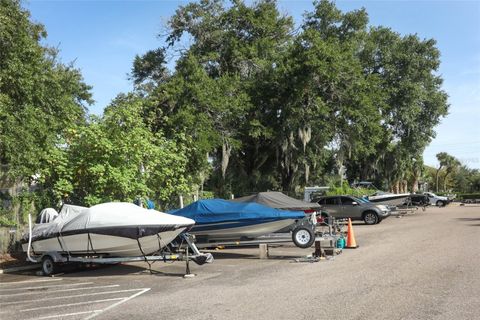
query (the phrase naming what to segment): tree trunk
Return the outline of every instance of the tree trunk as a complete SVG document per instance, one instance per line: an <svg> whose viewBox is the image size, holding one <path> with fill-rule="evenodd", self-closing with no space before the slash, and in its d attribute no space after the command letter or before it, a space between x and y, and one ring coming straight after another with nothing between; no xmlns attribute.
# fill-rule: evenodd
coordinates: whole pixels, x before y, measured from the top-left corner
<svg viewBox="0 0 480 320"><path fill-rule="evenodd" d="M394 186L394 193L397 194L399 193L400 185L399 181L397 181L399 180L395 181Z"/></svg>
<svg viewBox="0 0 480 320"><path fill-rule="evenodd" d="M222 145L222 153L221 168L222 178L225 180L226 171L228 166L229 160L231 153L231 147L226 139L224 139L224 141Z"/></svg>
<svg viewBox="0 0 480 320"><path fill-rule="evenodd" d="M437 193L439 190L438 185L439 187L439 173L442 168L442 166L441 166L437 169L436 174L436 185L435 189Z"/></svg>
<svg viewBox="0 0 480 320"><path fill-rule="evenodd" d="M411 189L412 189L412 192L415 193L418 191L418 187L419 179L418 175L415 175L414 178Z"/></svg>
<svg viewBox="0 0 480 320"><path fill-rule="evenodd" d="M308 185L309 179L310 167L306 162L305 164L305 184Z"/></svg>
<svg viewBox="0 0 480 320"><path fill-rule="evenodd" d="M449 172L446 172L445 176L444 177L443 192L446 192L447 190L447 186L446 188L447 182L447 178L449 174Z"/></svg>

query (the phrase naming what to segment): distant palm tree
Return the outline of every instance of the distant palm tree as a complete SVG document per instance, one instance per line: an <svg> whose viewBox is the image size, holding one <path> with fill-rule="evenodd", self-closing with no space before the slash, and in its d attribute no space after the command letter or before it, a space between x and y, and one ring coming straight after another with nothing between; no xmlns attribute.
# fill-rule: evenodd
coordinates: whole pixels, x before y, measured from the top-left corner
<svg viewBox="0 0 480 320"><path fill-rule="evenodd" d="M439 190L439 174L442 168L446 166L449 162L449 157L451 157L448 153L444 152L441 152L436 155L437 159L439 162L439 167L436 171L435 180L436 178L436 182L435 189L437 193Z"/></svg>
<svg viewBox="0 0 480 320"><path fill-rule="evenodd" d="M446 172L444 178L444 184L443 191L445 191L447 190L446 186L447 182L447 178L451 173L456 171L461 165L460 161L455 158L456 157L450 156L449 157L446 166Z"/></svg>

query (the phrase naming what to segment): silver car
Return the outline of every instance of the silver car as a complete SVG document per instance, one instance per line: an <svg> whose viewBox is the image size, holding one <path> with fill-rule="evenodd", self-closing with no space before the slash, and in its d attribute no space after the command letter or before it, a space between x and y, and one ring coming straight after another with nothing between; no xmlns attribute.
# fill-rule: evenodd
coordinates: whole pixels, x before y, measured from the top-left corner
<svg viewBox="0 0 480 320"><path fill-rule="evenodd" d="M316 202L321 205L322 209L328 212L332 216L336 218L350 218L353 220L362 220L369 225L377 224L390 215L390 209L386 206L372 203L367 200L358 198L351 196L326 196L315 199L315 200L311 202Z"/></svg>

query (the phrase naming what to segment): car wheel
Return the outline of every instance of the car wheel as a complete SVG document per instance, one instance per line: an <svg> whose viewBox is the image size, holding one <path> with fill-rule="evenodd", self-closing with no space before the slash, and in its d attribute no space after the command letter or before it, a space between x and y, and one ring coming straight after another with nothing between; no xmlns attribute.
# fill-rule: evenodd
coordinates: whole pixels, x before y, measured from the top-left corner
<svg viewBox="0 0 480 320"><path fill-rule="evenodd" d="M441 207L445 206L445 202L440 200L439 199L436 203L436 205L439 207Z"/></svg>
<svg viewBox="0 0 480 320"><path fill-rule="evenodd" d="M295 228L292 233L292 240L297 247L302 248L307 248L311 247L315 240L315 236L314 232L311 228L305 227L300 226L300 227Z"/></svg>
<svg viewBox="0 0 480 320"><path fill-rule="evenodd" d="M367 211L369 212L364 213L363 219L365 223L365 224L369 225L373 225L378 223L379 221L378 215L376 213L372 211Z"/></svg>

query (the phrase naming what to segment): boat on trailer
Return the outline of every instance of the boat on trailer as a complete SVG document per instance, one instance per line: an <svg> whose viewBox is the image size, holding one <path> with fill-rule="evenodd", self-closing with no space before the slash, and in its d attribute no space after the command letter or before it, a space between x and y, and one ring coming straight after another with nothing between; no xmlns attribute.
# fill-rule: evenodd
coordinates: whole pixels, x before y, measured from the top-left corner
<svg viewBox="0 0 480 320"><path fill-rule="evenodd" d="M55 218L51 208L48 214L47 222L35 224L31 233L25 236L22 241L23 250L27 251L30 239L32 253L39 254L50 252L65 253L71 255L80 255L91 254L116 257L141 256L160 251L164 248L181 233L192 227L195 222L188 218L176 216L154 210L145 209L130 203L112 202L93 206L89 208L65 204Z"/></svg>
<svg viewBox="0 0 480 320"><path fill-rule="evenodd" d="M372 182L366 181L360 181L362 182L353 183L352 186L354 188L361 188L372 189L376 190L374 194L362 197L365 199L376 204L381 204L390 206L397 207L409 202L409 198L411 197L411 193L406 193L396 194L388 192L383 191L377 188Z"/></svg>
<svg viewBox="0 0 480 320"><path fill-rule="evenodd" d="M400 206L408 202L408 198L412 195L409 193L395 194L382 191L378 191L374 193L374 194L367 197L368 201L369 201L376 204L384 204L382 205L396 206L394 207Z"/></svg>
<svg viewBox="0 0 480 320"><path fill-rule="evenodd" d="M44 275L50 275L55 273L59 264L74 263L116 264L114 263L142 261L147 262L151 271L151 261L186 261L186 276L190 276L189 261L191 260L200 265L213 262L213 256L209 253L201 253L195 245L193 237L185 232L194 225L194 221L190 219L171 215L153 210L148 210L129 203L105 203L89 208L64 204L59 214L53 209L44 209L37 220L37 224L32 228L31 218L29 214L29 233L22 238L23 248L29 261L35 263L41 262ZM171 252L170 244L175 238L187 243L184 252Z"/></svg>
<svg viewBox="0 0 480 320"><path fill-rule="evenodd" d="M302 247L309 247L313 242L315 229L308 218L303 211L292 211L275 209L253 202L234 202L221 199L208 199L197 201L182 209L170 211L171 214L193 219L196 223L189 232L195 236L198 243L214 243L234 241L248 241L287 228L292 229L292 238L296 245Z"/></svg>

